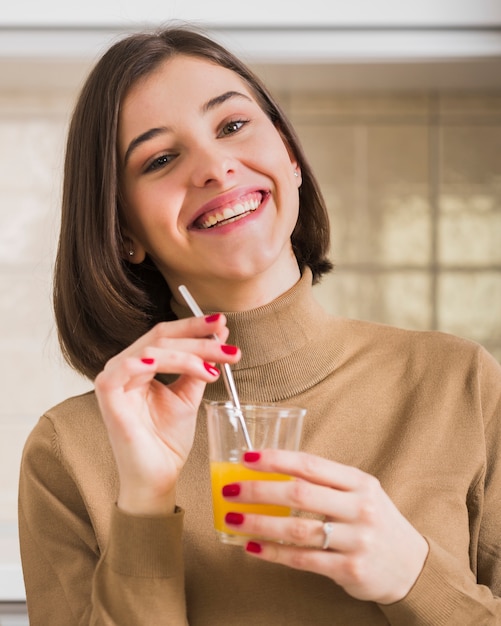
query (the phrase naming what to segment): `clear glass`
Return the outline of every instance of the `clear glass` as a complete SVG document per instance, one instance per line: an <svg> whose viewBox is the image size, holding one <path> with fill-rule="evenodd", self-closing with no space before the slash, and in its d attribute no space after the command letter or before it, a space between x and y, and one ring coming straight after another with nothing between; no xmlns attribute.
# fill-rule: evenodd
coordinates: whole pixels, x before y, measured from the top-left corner
<svg viewBox="0 0 501 626"><path fill-rule="evenodd" d="M282 474L267 473L249 469L241 463L242 454L248 450L234 406L229 402L205 402L207 418L214 524L217 535L223 543L243 544L249 537L225 526L224 520L227 512L256 513L269 515L286 516L290 515L290 508L281 506L245 504L226 501L221 494L224 485L247 480L290 480L289 476ZM303 421L306 410L302 408L267 404L244 404L241 408L248 430L253 449L258 450L268 448L294 450L299 450Z"/></svg>

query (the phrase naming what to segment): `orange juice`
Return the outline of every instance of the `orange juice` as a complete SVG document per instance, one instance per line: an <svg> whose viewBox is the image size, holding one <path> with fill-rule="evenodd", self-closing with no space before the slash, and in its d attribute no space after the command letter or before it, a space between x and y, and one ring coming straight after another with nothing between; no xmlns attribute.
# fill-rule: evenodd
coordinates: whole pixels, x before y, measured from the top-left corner
<svg viewBox="0 0 501 626"><path fill-rule="evenodd" d="M222 495L222 489L224 485L249 480L256 480L279 481L290 480L290 477L284 474L261 472L249 469L239 463L233 462L218 462L212 461L210 465L211 471L212 494L215 531L225 534L242 535L233 529L228 528L224 522L225 514L230 511L245 513L253 513L278 516L289 516L290 508L285 506L262 504L245 504L224 499Z"/></svg>

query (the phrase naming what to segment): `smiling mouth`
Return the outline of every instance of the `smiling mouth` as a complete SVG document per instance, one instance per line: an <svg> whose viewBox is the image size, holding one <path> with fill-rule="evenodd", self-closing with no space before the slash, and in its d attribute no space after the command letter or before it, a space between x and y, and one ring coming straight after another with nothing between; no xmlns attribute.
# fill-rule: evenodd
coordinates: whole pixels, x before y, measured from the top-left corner
<svg viewBox="0 0 501 626"><path fill-rule="evenodd" d="M199 229L210 229L231 223L239 220L254 212L261 204L265 194L260 192L254 192L241 198L234 202L223 205L214 210L203 215L195 222L194 226Z"/></svg>

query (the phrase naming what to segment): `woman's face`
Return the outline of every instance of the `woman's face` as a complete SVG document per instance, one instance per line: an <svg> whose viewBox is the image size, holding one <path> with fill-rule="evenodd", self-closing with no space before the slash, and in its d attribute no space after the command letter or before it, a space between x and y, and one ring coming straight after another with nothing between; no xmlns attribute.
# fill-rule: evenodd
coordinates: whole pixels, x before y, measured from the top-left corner
<svg viewBox="0 0 501 626"><path fill-rule="evenodd" d="M236 73L202 59L186 56L177 56L165 62L154 72L136 84L124 99L119 122L119 151L124 199L124 230L134 250L133 262L141 262L147 252L164 276L173 292L179 284L185 283L209 305L209 291L229 285L247 284L258 279L274 286L290 287L300 274L289 240L298 216L300 175L297 164L274 125L260 107L250 89Z"/></svg>

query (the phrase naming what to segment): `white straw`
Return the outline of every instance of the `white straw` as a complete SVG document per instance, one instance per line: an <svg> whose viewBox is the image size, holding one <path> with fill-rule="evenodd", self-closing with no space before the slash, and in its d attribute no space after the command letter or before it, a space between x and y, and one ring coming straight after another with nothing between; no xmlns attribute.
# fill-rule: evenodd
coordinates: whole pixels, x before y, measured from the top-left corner
<svg viewBox="0 0 501 626"><path fill-rule="evenodd" d="M253 449L252 445L241 407L230 365L226 363L222 365L222 370L223 378L227 392L231 400L240 423L246 444L249 450ZM204 314L185 285L180 285L178 288L185 301L195 317L203 317ZM216 341L220 341L217 335L213 333L213 337Z"/></svg>

